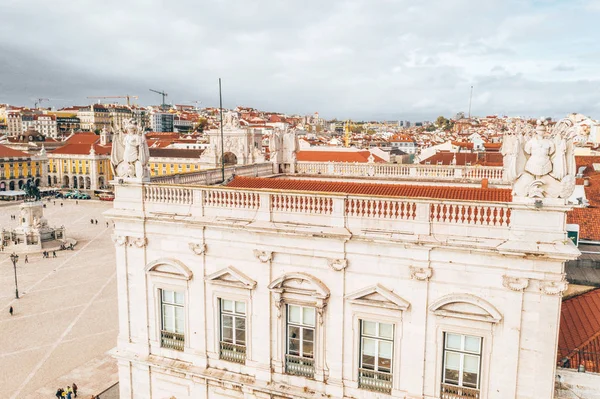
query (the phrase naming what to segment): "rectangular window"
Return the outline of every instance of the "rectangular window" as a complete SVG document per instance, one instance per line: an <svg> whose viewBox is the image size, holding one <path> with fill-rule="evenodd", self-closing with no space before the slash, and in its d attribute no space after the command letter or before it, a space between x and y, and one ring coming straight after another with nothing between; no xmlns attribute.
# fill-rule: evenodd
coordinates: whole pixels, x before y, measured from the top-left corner
<svg viewBox="0 0 600 399"><path fill-rule="evenodd" d="M183 293L175 291L161 290L161 346L166 348L183 351L185 342L184 337L185 318L184 297Z"/></svg>
<svg viewBox="0 0 600 399"><path fill-rule="evenodd" d="M392 385L392 360L394 337L394 324L360 320L360 348L359 371L359 388L367 389L385 393L391 393Z"/></svg>
<svg viewBox="0 0 600 399"><path fill-rule="evenodd" d="M316 316L315 308L293 305L287 305L286 331L287 335L286 352L286 373L291 374L314 378L314 356Z"/></svg>
<svg viewBox="0 0 600 399"><path fill-rule="evenodd" d="M444 333L444 353L443 364L442 393L461 395L466 398L479 397L482 338L478 337L451 333Z"/></svg>
<svg viewBox="0 0 600 399"><path fill-rule="evenodd" d="M220 299L220 358L229 361L245 364L246 352L246 306L244 301L236 301L224 299Z"/></svg>

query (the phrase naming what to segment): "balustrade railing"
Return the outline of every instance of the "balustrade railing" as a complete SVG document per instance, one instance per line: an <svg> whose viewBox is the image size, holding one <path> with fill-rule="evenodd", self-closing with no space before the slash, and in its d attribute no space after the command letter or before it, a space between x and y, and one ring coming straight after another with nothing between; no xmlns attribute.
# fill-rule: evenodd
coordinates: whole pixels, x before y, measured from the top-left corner
<svg viewBox="0 0 600 399"><path fill-rule="evenodd" d="M510 211L507 206L496 205L498 206L471 204L431 203L431 220L435 222L475 225L500 226L507 227L510 221Z"/></svg>
<svg viewBox="0 0 600 399"><path fill-rule="evenodd" d="M565 368L576 369L582 372L589 372L600 373L600 352L592 352L576 348L571 350L562 348L559 348L557 359L559 367Z"/></svg>
<svg viewBox="0 0 600 399"><path fill-rule="evenodd" d="M480 399L480 390L472 388L468 388L449 384L441 383L441 399Z"/></svg>
<svg viewBox="0 0 600 399"><path fill-rule="evenodd" d="M238 345L221 341L220 344L220 359L232 362L243 364L245 363L246 355L246 346Z"/></svg>
<svg viewBox="0 0 600 399"><path fill-rule="evenodd" d="M416 204L410 201L406 201L389 199L374 199L348 198L346 201L346 213L348 216L405 220L414 220L416 215Z"/></svg>
<svg viewBox="0 0 600 399"><path fill-rule="evenodd" d="M229 208L258 209L260 205L260 198L258 193L254 192L249 192L234 190L206 190L204 193L204 202L205 206L209 206Z"/></svg>
<svg viewBox="0 0 600 399"><path fill-rule="evenodd" d="M287 194L272 194L271 199L272 211L292 212L312 214L323 215L331 214L333 211L333 200L332 198L309 195Z"/></svg>
<svg viewBox="0 0 600 399"><path fill-rule="evenodd" d="M179 351L183 351L184 349L185 339L184 334L177 333L164 330L161 330L161 347L162 347Z"/></svg>
<svg viewBox="0 0 600 399"><path fill-rule="evenodd" d="M164 176L156 176L151 178L152 183L177 184L192 184L209 185L221 183L224 175L225 181L234 175L238 176L261 177L273 175L273 167L272 163L264 162L266 163L237 166L229 166L224 169L224 174L221 168L209 169L195 172L181 173Z"/></svg>
<svg viewBox="0 0 600 399"><path fill-rule="evenodd" d="M220 187L190 187L175 185L145 184L143 197L149 212L170 212L164 205L185 206L186 214L233 218L243 220L260 220L284 223L323 224L322 217L330 218L328 222L337 227L345 227L351 231L372 230L374 219L383 222L377 226L377 230L401 231L405 234L430 234L465 235L465 227L481 227L469 233L480 237L497 238L507 237L511 221L511 210L519 205L512 203L435 199L407 198L338 194L309 193L279 190ZM182 208L176 208L179 213Z"/></svg>
<svg viewBox="0 0 600 399"><path fill-rule="evenodd" d="M477 182L486 179L495 184L508 184L504 180L504 174L502 166L483 166L479 165L471 166L439 165L405 164L348 163L339 162L296 162L296 174L313 175L328 175L350 177L366 177L385 178L431 180Z"/></svg>
<svg viewBox="0 0 600 399"><path fill-rule="evenodd" d="M392 374L359 368L358 383L359 388L364 389L385 393L391 393L392 387Z"/></svg>
<svg viewBox="0 0 600 399"><path fill-rule="evenodd" d="M285 355L286 361L286 373L296 375L302 376L310 378L314 378L314 359L297 356L287 354Z"/></svg>

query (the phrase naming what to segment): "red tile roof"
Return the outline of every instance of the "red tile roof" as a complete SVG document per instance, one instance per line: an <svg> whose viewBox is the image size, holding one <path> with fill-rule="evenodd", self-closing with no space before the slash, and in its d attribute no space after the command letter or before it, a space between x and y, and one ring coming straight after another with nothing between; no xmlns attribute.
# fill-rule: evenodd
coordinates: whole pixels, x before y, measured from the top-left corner
<svg viewBox="0 0 600 399"><path fill-rule="evenodd" d="M367 163L368 159L371 154L369 151L320 151L302 150L297 153L297 161L312 162L350 162ZM386 161L378 156L374 155L374 162L379 163L386 163Z"/></svg>
<svg viewBox="0 0 600 399"><path fill-rule="evenodd" d="M12 148L2 145L0 145L0 158L30 158L30 156L28 153L17 150L12 149Z"/></svg>
<svg viewBox="0 0 600 399"><path fill-rule="evenodd" d="M360 183L354 182L337 182L318 180L261 178L243 177L237 176L228 185L229 187L274 189L283 190L304 191L338 193L400 197L447 199L480 201L499 202L512 202L511 189L461 187L447 186L397 185L393 184Z"/></svg>
<svg viewBox="0 0 600 399"><path fill-rule="evenodd" d="M587 167L584 172L584 176L589 178L590 185L585 187L586 199L588 199L590 206L586 208L575 208L571 211L567 213L567 223L572 224L578 224L580 227L580 239L600 242L600 172L596 172L592 165L595 163L600 163L600 156L576 156L576 168L583 166ZM576 179L580 182L581 183L580 179Z"/></svg>
<svg viewBox="0 0 600 399"><path fill-rule="evenodd" d="M111 150L111 146L101 146L97 144L82 144L77 143L75 144L67 144L52 151L51 150L51 154L83 155L89 154L92 145L94 146L94 151L99 155L105 155L110 154Z"/></svg>
<svg viewBox="0 0 600 399"><path fill-rule="evenodd" d="M465 148L472 149L474 148L474 144L470 142L466 142L452 141L452 145Z"/></svg>
<svg viewBox="0 0 600 399"><path fill-rule="evenodd" d="M76 133L69 138L66 142L68 144L91 144L96 142L100 140L100 136L95 134L91 132L83 132L81 133Z"/></svg>
<svg viewBox="0 0 600 399"><path fill-rule="evenodd" d="M596 289L586 293L567 299L562 304L560 322L558 347L559 351L559 361L565 357L569 358L571 363L571 367L577 367L582 361L575 350L600 354L600 289ZM587 371L600 371L600 355L595 355L595 361L583 361Z"/></svg>

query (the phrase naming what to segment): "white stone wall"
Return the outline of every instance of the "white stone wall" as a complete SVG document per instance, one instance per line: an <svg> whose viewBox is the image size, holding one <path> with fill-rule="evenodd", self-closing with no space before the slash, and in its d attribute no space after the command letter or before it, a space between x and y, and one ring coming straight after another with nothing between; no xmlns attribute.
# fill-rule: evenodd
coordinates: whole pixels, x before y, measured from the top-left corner
<svg viewBox="0 0 600 399"><path fill-rule="evenodd" d="M372 227L360 229L332 215L301 217L297 222L275 223L275 215L262 196L259 209L234 214L235 202L216 210L209 210L205 192L193 191L191 198L174 187L161 208L153 208L140 185L117 185L115 208L107 216L114 220L118 278L120 334L116 356L119 360L121 398L327 398L440 398L443 332L454 332L483 337L481 399L552 399L564 259L576 256L576 252L557 248L564 231L564 209L557 207L539 211L514 209L511 226L503 239L480 239L477 235L493 236L497 233L466 228L460 236L448 227L447 234L402 234L403 222L372 223ZM393 389L390 396L358 388L359 319L394 323ZM315 379L284 374L285 335L282 303L310 304L321 310L316 329ZM217 298L245 301L247 310L247 359L244 365L219 360ZM160 347L160 288L185 292L185 350L181 352Z"/></svg>
<svg viewBox="0 0 600 399"><path fill-rule="evenodd" d="M560 368L556 370L555 399L600 399L600 374L592 373L580 373L575 370Z"/></svg>

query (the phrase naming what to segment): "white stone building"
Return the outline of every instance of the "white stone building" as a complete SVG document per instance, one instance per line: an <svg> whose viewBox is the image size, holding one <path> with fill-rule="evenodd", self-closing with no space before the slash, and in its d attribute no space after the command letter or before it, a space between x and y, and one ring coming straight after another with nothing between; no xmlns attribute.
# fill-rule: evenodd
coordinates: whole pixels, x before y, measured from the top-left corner
<svg viewBox="0 0 600 399"><path fill-rule="evenodd" d="M578 256L578 251L566 237L564 200L545 199L535 206L534 199L511 200L510 190L381 184L376 197L361 183L273 179L235 178L229 187L187 186L129 182L117 183L114 208L106 215L115 222L120 333L115 354L119 364L120 398L340 398L551 399L553 394L559 314L564 281L564 261Z"/></svg>

